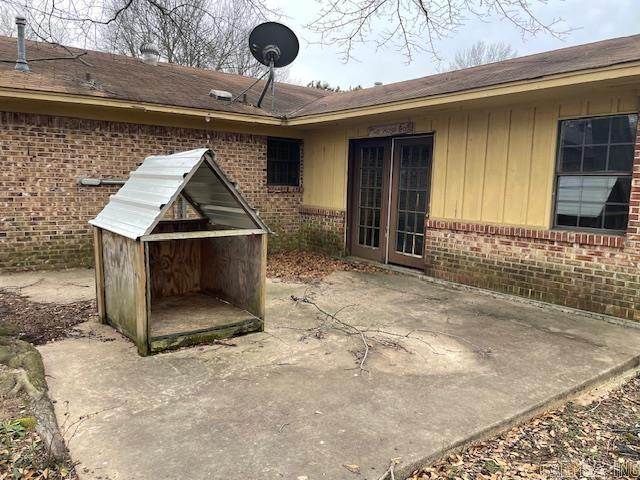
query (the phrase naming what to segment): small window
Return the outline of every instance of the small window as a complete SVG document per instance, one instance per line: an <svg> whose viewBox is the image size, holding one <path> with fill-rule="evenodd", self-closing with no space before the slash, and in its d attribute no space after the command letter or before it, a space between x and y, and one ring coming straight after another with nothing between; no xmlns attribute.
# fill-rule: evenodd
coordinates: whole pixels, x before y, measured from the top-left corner
<svg viewBox="0 0 640 480"><path fill-rule="evenodd" d="M637 114L565 120L560 122L560 136L558 150L555 216L555 226L582 229L624 231L627 227L632 173L637 125Z"/></svg>
<svg viewBox="0 0 640 480"><path fill-rule="evenodd" d="M300 141L287 139L273 138L268 138L267 151L267 185L295 186L299 186L300 174Z"/></svg>

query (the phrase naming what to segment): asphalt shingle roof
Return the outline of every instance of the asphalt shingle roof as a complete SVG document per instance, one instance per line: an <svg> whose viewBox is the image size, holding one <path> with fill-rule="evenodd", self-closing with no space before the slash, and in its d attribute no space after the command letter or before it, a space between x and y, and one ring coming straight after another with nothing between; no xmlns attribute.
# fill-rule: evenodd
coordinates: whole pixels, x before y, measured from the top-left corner
<svg viewBox="0 0 640 480"><path fill-rule="evenodd" d="M27 54L31 70L30 74L15 71L12 61L16 54L16 38L0 37L0 68L0 87L82 95L185 107L277 117L284 115L290 118L340 111L459 92L473 89L541 78L547 76L611 66L640 61L640 35L633 35L521 57L491 64L348 92L334 92L276 82L275 108L271 110L271 101L266 98L261 109L254 107L264 84L260 81L248 94L248 104L221 101L208 96L210 89L226 90L236 95L253 82L255 78L163 63L153 66L131 57L87 50L82 58L89 66L79 60L32 61L39 58L69 55L62 47L31 41L27 41ZM71 48L72 53L80 53L86 50Z"/></svg>

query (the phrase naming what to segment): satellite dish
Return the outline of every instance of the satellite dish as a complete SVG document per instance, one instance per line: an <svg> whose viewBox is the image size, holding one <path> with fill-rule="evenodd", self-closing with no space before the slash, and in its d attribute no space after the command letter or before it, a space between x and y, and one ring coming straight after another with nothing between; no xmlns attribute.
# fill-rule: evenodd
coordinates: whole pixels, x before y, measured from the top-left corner
<svg viewBox="0 0 640 480"><path fill-rule="evenodd" d="M264 88L256 105L259 108L270 86L272 95L272 110L274 107L274 69L284 67L288 65L294 61L299 51L299 43L295 34L291 29L284 25L276 22L265 22L255 27L251 32L249 36L249 47L252 54L258 62L270 68L247 88L230 101L234 102L240 98L250 89L268 74L268 79Z"/></svg>
<svg viewBox="0 0 640 480"><path fill-rule="evenodd" d="M265 22L255 27L250 34L249 39L249 46L252 54L261 64L271 67L280 68L288 65L294 61L299 51L299 43L295 34L291 29L284 25L276 22Z"/></svg>

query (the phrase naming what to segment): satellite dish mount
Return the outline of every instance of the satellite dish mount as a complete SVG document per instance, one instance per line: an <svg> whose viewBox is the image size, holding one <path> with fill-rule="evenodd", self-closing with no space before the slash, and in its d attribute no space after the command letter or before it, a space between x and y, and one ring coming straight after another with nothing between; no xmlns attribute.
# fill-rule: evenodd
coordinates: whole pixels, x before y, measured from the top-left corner
<svg viewBox="0 0 640 480"><path fill-rule="evenodd" d="M274 88L275 68L280 68L288 65L293 62L297 56L299 49L299 43L295 34L291 29L284 25L276 22L265 22L255 27L249 35L249 47L252 54L257 61L270 68L251 85L232 100L234 101L239 98L268 74L268 80L260 96L256 106L260 107L269 88L271 86L272 100L272 109L274 106Z"/></svg>

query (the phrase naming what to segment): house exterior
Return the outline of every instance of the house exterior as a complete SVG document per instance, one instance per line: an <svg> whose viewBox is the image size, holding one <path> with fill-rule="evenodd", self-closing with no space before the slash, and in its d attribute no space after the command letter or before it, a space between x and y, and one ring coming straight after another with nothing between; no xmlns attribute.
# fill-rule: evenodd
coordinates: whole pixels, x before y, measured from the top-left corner
<svg viewBox="0 0 640 480"><path fill-rule="evenodd" d="M253 79L166 64L148 65L137 59L91 51L74 60L44 60L62 54L55 46L27 42L30 73L16 72L11 63L0 64L0 134L3 168L0 208L0 269L9 270L91 264L91 239L87 224L118 187L80 185L80 177L124 178L148 155L204 147L214 149L219 165L270 227L280 234L271 241L275 247L321 249L419 269L434 277L633 320L640 321L640 149L637 138L640 77L640 36L631 36L534 55L483 66L350 92L336 93L276 83L274 102L261 110L255 107L261 84L249 91L247 101L229 102L208 96L210 89L226 90L237 96ZM0 38L0 54L4 60L15 57L15 39Z"/></svg>

